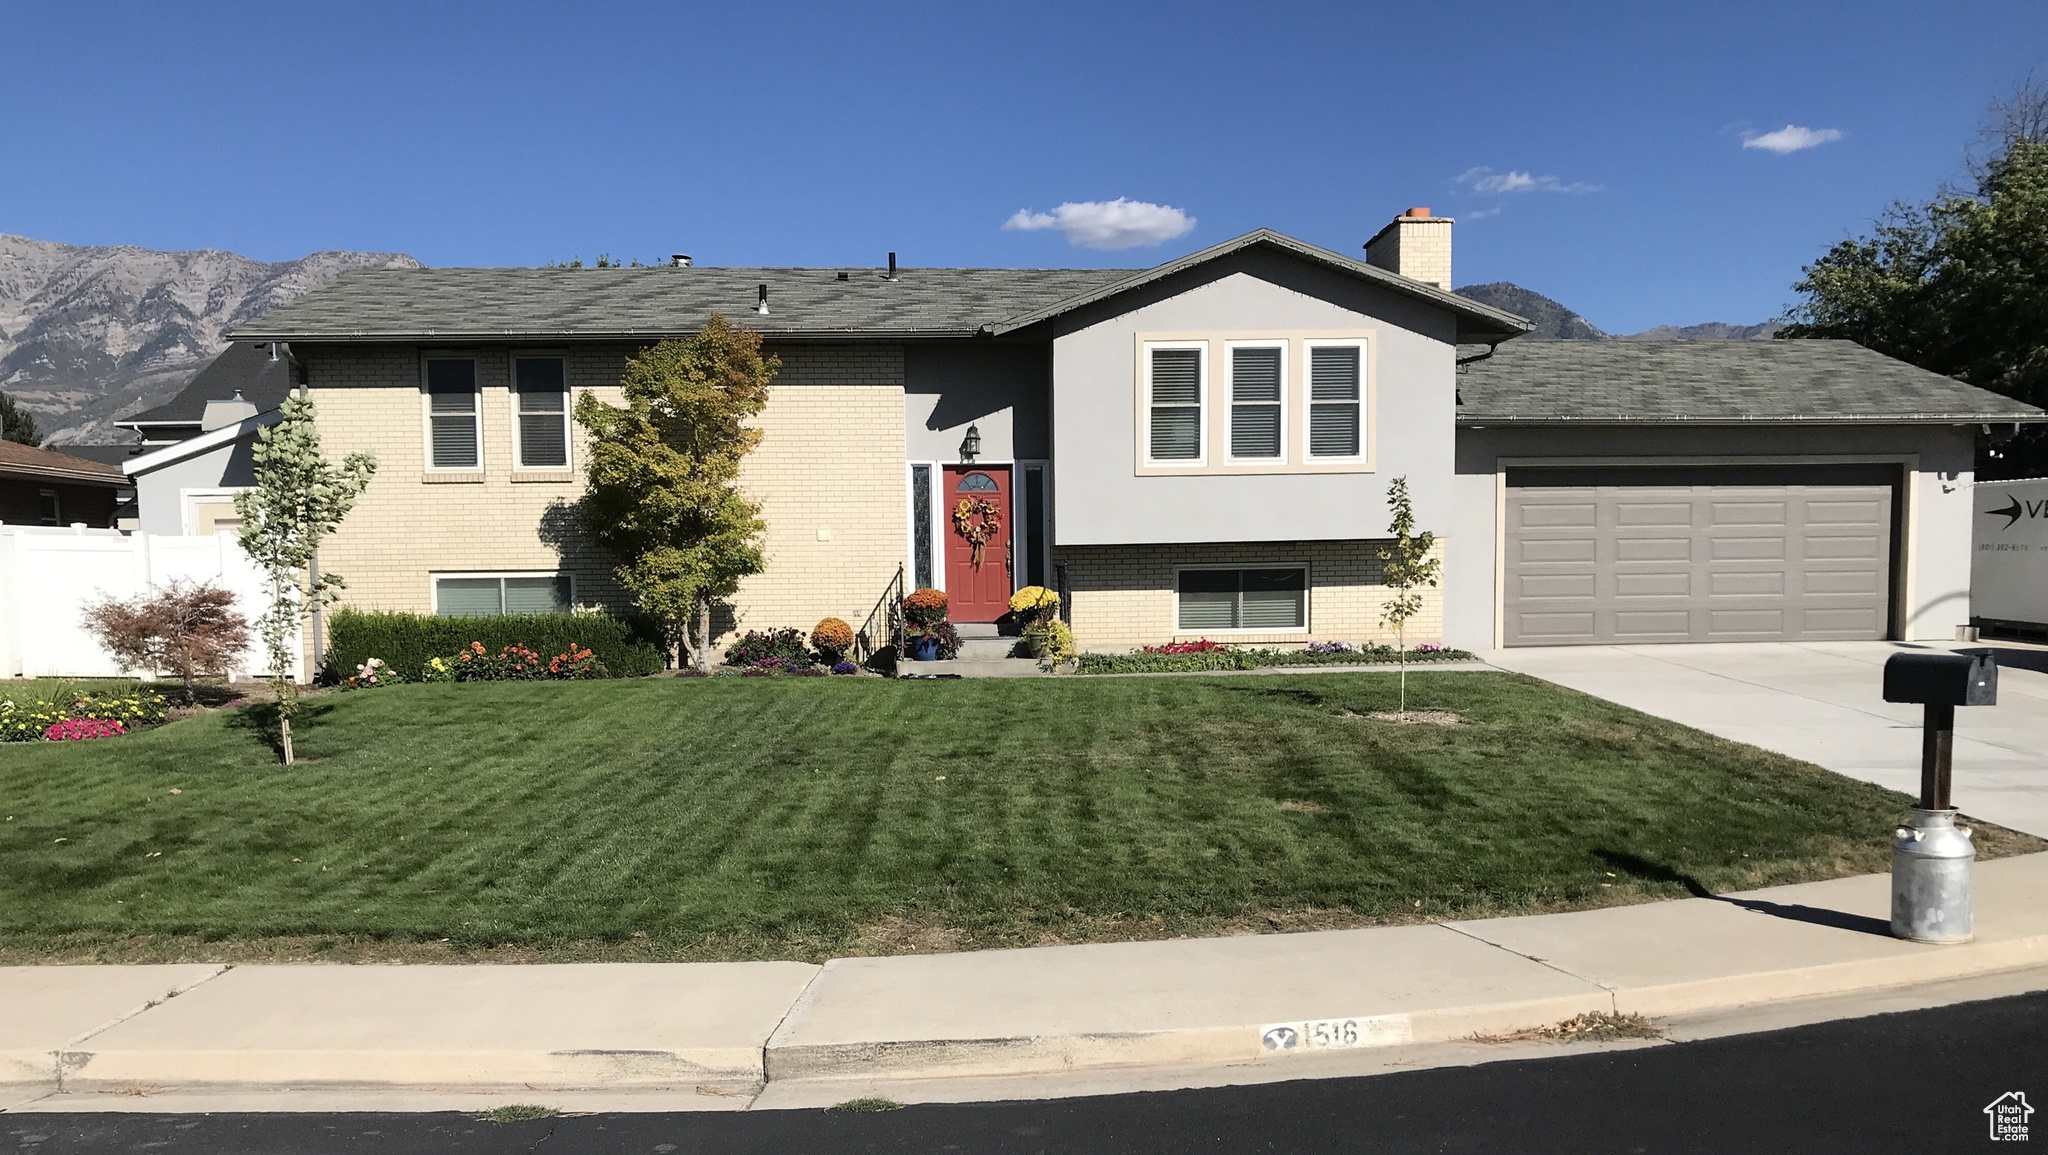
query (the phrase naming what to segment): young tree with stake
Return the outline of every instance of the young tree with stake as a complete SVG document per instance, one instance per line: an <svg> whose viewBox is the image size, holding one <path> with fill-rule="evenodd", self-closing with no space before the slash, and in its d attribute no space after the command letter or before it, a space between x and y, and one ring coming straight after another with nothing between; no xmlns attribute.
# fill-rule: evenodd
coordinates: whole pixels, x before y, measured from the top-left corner
<svg viewBox="0 0 2048 1155"><path fill-rule="evenodd" d="M578 400L575 418L591 435L584 514L590 534L620 560L615 575L644 612L660 624L668 640L690 651L698 669L709 671L712 604L733 595L744 577L761 572L765 562L758 540L765 527L756 504L739 491L740 462L760 440L761 432L745 424L763 410L780 359L761 355L761 337L714 314L701 332L687 339L662 341L630 358L621 384L626 406L611 407L587 393Z"/></svg>
<svg viewBox="0 0 2048 1155"><path fill-rule="evenodd" d="M237 495L233 504L242 523L237 542L264 572L270 606L256 622L272 671L283 763L293 764L291 721L298 708L296 669L299 659L295 638L304 617L312 608L335 601L344 583L340 575L315 572L313 565L320 540L333 533L367 485L377 466L371 454L349 453L338 467L322 458L312 400L297 394L283 402L281 421L258 431L253 451L255 488Z"/></svg>
<svg viewBox="0 0 2048 1155"><path fill-rule="evenodd" d="M1405 476L1394 478L1389 486L1388 501L1392 515L1390 527L1392 542L1377 552L1383 563L1383 582L1395 595L1382 605L1382 624L1391 625L1396 634L1400 682L1399 713L1405 715L1405 624L1422 609L1424 602L1420 589L1437 585L1441 559L1430 556L1436 540L1432 531L1414 534L1414 518L1406 480Z"/></svg>

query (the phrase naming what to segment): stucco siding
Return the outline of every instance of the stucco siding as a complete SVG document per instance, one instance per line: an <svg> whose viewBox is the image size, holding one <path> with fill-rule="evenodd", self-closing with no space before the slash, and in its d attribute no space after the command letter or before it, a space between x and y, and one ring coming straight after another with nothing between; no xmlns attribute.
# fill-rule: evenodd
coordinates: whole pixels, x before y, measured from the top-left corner
<svg viewBox="0 0 2048 1155"><path fill-rule="evenodd" d="M1969 490L1974 468L1974 430L1955 426L1780 426L1744 427L1553 427L1462 429L1457 432L1457 504L1448 535L1446 561L1446 639L1451 645L1476 649L1493 647L1497 638L1499 475L1507 461L1554 460L1593 464L1897 462L1906 469L1898 546L1900 561L1893 591L1904 640L1952 641L1956 628L1968 622L1971 508Z"/></svg>
<svg viewBox="0 0 2048 1155"><path fill-rule="evenodd" d="M1036 460L1050 457L1050 372L1048 351L1042 344L976 343L912 345L905 350L904 362L907 450L910 460L951 462L959 460L960 445L970 425L980 434L983 458L991 461Z"/></svg>
<svg viewBox="0 0 2048 1155"><path fill-rule="evenodd" d="M1424 525L1441 525L1451 517L1455 358L1453 320L1445 311L1282 256L1245 252L1078 314L1062 323L1053 340L1053 429L1057 543L1064 546L1150 543L1362 539L1385 533L1387 482L1407 476L1418 517ZM1141 333L1304 333L1363 332L1369 334L1372 471L1320 472L1282 468L1253 474L1201 472L1166 475L1139 469L1137 414L1138 345Z"/></svg>

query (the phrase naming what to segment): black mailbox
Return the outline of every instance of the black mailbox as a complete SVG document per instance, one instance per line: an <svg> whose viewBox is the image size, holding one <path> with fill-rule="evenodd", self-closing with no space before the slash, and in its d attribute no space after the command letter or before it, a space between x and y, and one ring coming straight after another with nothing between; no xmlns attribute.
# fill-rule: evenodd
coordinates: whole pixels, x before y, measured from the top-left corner
<svg viewBox="0 0 2048 1155"><path fill-rule="evenodd" d="M1883 681L1884 701L1949 706L1985 706L1997 704L1997 666L1991 653L1904 652L1892 655L1885 663Z"/></svg>

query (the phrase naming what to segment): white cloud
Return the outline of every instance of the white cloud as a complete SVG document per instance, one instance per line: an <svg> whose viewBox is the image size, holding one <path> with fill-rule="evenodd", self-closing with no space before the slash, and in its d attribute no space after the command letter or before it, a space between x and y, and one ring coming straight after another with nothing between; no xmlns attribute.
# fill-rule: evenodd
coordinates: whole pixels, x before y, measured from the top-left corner
<svg viewBox="0 0 2048 1155"><path fill-rule="evenodd" d="M1506 194L1536 192L1571 194L1583 194L1601 191L1602 185L1581 181L1567 182L1554 175L1537 175L1527 171L1513 170L1499 172L1487 166L1475 166L1460 174L1454 182L1481 194Z"/></svg>
<svg viewBox="0 0 2048 1155"><path fill-rule="evenodd" d="M1843 135L1840 130L1831 128L1817 129L1788 124L1784 128L1766 133L1744 133L1742 148L1747 149L1761 149L1781 155L1812 148L1839 140Z"/></svg>
<svg viewBox="0 0 2048 1155"><path fill-rule="evenodd" d="M1063 233L1072 245L1104 250L1118 250L1157 244L1183 236L1194 229L1197 221L1178 208L1122 198L1111 201L1067 202L1047 213L1020 209L1001 226L1010 231L1035 231L1055 229Z"/></svg>

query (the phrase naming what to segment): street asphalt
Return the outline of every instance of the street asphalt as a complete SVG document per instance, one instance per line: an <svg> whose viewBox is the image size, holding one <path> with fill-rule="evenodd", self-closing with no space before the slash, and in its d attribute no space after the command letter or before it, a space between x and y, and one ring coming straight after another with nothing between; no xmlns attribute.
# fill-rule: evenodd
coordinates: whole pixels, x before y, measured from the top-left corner
<svg viewBox="0 0 2048 1155"><path fill-rule="evenodd" d="M2035 1106L2048 1106L2048 992L1939 1008L1671 1045L1374 1076L1052 1101L916 1106L880 1112L804 1111L580 1116L495 1124L451 1114L0 1115L0 1153L148 1152L154 1155L249 1155L279 1153L561 1153L948 1152L1534 1152L1587 1153L1944 1152L1991 1149L1985 1106L2013 1091ZM2031 1141L2048 1141L2048 1112L2033 1118Z"/></svg>

